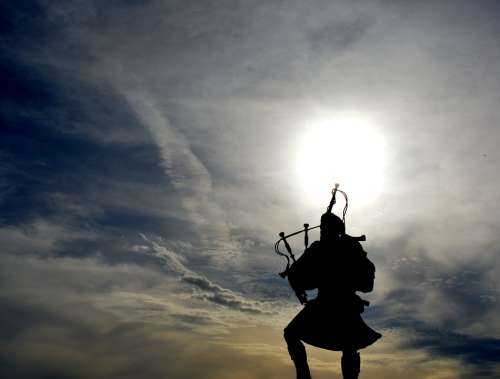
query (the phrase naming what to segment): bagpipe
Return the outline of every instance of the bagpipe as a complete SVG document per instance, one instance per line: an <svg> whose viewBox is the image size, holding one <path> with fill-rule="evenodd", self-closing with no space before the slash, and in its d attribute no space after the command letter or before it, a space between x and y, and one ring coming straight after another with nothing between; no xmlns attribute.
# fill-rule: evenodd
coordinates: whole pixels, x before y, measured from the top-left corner
<svg viewBox="0 0 500 379"><path fill-rule="evenodd" d="M319 228L321 224L311 227L306 222L303 229L294 232L286 235L283 231L279 233L280 238L276 242L274 246L274 250L276 254L285 258L286 260L286 269L279 274L283 279L287 277L289 273L291 265L297 261L297 260L287 239L295 236L304 233L304 251L308 248L309 242L309 231ZM339 184L337 183L332 190L332 196L329 204L327 208L327 213L332 213L333 206L336 204L336 199L337 193L342 194L345 200L345 205L342 214L342 221L345 226L345 219L348 207L348 197L346 193L339 189ZM357 237L350 236L357 241L366 241L366 235L362 235ZM281 252L280 247L281 242L284 245L287 253Z"/></svg>

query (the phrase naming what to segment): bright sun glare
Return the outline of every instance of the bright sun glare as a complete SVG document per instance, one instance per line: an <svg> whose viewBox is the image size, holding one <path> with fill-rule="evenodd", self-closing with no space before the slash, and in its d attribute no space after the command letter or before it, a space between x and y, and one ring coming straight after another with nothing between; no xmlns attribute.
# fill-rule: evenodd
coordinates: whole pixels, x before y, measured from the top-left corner
<svg viewBox="0 0 500 379"><path fill-rule="evenodd" d="M385 141L373 123L359 115L349 114L322 116L305 124L305 131L300 140L296 163L297 175L307 202L314 206L327 205L330 196L330 192L335 183L340 183L340 188L347 192L349 199L355 202L357 207L371 203L379 196L384 180L384 174L386 163Z"/></svg>

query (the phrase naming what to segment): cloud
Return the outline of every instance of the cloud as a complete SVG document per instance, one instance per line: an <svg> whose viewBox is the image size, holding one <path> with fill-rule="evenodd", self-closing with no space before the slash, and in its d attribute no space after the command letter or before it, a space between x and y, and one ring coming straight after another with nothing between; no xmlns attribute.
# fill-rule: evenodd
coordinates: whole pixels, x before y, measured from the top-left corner
<svg viewBox="0 0 500 379"><path fill-rule="evenodd" d="M374 302L375 306L368 309L366 316L375 326L384 330L399 330L403 335L396 349L425 351L431 357L455 360L463 363L463 371L458 377L469 377L480 378L498 375L500 368L496 358L500 344L498 316L499 306L496 279L499 269L495 250L480 250L475 257L467 257L459 256L452 260L444 260L435 258L433 253L413 249L401 241L391 245L386 247L386 251L392 251L393 259L387 257L378 264L377 280L383 279L384 291Z"/></svg>
<svg viewBox="0 0 500 379"><path fill-rule="evenodd" d="M40 378L44 377L61 378L138 378L182 378L245 377L274 376L286 367L279 361L268 361L263 357L254 357L242 354L236 350L213 343L200 336L177 333L149 324L120 321L107 313L100 312L84 304L75 304L69 309L51 309L46 307L15 303L2 299L2 325L9 325L10 329L9 334L3 334L3 343L0 352L2 362L0 373L2 377Z"/></svg>
<svg viewBox="0 0 500 379"><path fill-rule="evenodd" d="M151 249L149 253L160 259L164 263L165 267L179 275L181 281L190 285L198 290L194 294L195 297L201 299L226 307L230 309L253 314L266 314L270 315L276 313L270 311L271 305L261 302L247 299L242 295L212 282L206 277L188 268L179 256L171 250L170 250L142 235L145 241L151 245Z"/></svg>
<svg viewBox="0 0 500 379"><path fill-rule="evenodd" d="M2 273L3 292L18 306L21 299L39 303L32 309L12 313L31 313L44 320L43 307L58 322L62 317L51 301L85 302L122 320L221 335L238 323L281 326L296 310L288 286L275 275L282 263L271 253L276 232L317 220L322 210L309 208L298 195L292 162L297 139L317 109L353 109L376 118L388 144L389 165L385 192L376 204L360 209L354 201L348 223L369 236L366 247L378 268L374 306L365 313L369 323L411 334L419 328L402 325L407 319L447 331L446 340L422 335L400 355L398 343L383 345L386 353L375 364L382 369L369 372L371 377L436 376L455 378L460 370L480 377L475 361L491 365L490 352L497 353L498 321L498 172L498 40L497 5L479 6L472 2L414 3L384 1L361 5L343 1L304 3L251 2L243 4L153 1L115 1L107 3L22 1L0 5L2 65L2 124L0 182L2 256L7 255ZM39 354L40 361L67 361L65 354L42 355L28 342L30 357ZM77 372L64 369L46 372L47 376L77 376ZM92 319L98 329L121 331ZM171 356L192 356L180 347ZM11 354L23 356L18 347L10 343ZM251 340L247 348L269 348ZM53 340L64 346L67 341L57 333ZM137 234L160 236L147 242ZM403 362L411 352L416 358L406 366ZM112 358L122 362L124 353Z"/></svg>
<svg viewBox="0 0 500 379"><path fill-rule="evenodd" d="M451 332L445 328L439 328L433 327L426 323L413 318L410 314L406 320L400 318L393 323L392 330L398 330L399 337L396 341L396 349L403 355L411 355L413 351L426 352L427 359L448 360L461 362L461 369L455 375L460 378L473 378L494 377L500 373L500 366L497 358L500 347L500 339L496 338L479 337Z"/></svg>
<svg viewBox="0 0 500 379"><path fill-rule="evenodd" d="M54 254L61 243L65 243L86 240L92 240L96 238L96 234L91 231L86 231L69 226L51 222L43 219L36 219L29 223L19 226L5 226L0 228L0 238L2 241L2 254L13 254L17 255L30 254L36 254L41 256L45 256Z"/></svg>
<svg viewBox="0 0 500 379"><path fill-rule="evenodd" d="M404 318L408 316L451 331L479 336L500 336L497 322L483 323L486 319L490 320L499 311L498 292L496 278L500 269L496 257L496 250L480 250L476 256L468 257L459 256L452 260L445 260L434 258L434 254L419 250L414 250L410 247L397 248L398 244L394 244L388 251L392 251L393 258L386 261L380 260L378 275L385 285L385 294L380 294L379 300L393 318Z"/></svg>
<svg viewBox="0 0 500 379"><path fill-rule="evenodd" d="M261 325L250 327L240 326L233 329L228 334L211 338L206 335L182 329L174 330L168 326L134 321L125 321L90 305L73 300L70 307L56 302L50 303L17 302L2 296L0 300L3 311L1 317L3 342L0 354L3 363L0 367L0 375L9 377L38 378L42 377L81 378L135 378L139 376L149 379L170 377L178 379L189 378L251 378L268 377L285 378L293 375L292 364L283 345L281 331ZM434 375L438 372L446 379L456 377L464 368L451 362L423 355L417 351L400 355L390 350L363 354L363 374L375 378L397 379L405 372L408 379L417 379ZM339 354L309 348L311 367L316 378L324 379L340 374ZM185 320L189 316L182 315L181 319Z"/></svg>
<svg viewBox="0 0 500 379"><path fill-rule="evenodd" d="M2 377L39 378L43 377L80 378L135 378L139 375L145 378L171 377L178 379L193 377L205 378L220 377L232 378L236 375L244 377L275 376L288 368L281 359L270 359L257 351L250 355L227 345L221 344L221 338L233 328L247 324L245 318L239 317L230 318L227 311L221 312L216 303L207 307L206 300L197 300L185 287L185 283L160 271L131 264L107 264L96 258L81 259L54 257L44 258L1 255L0 270L1 285L0 302L3 311L0 316L0 333L3 342L0 351L1 366L0 373ZM235 296L235 303L222 306L241 314L242 299ZM199 280L195 284L217 291L224 291L220 286ZM181 264L176 269L184 270L187 279L188 269ZM197 293L209 296L209 290ZM134 249L144 255L144 249Z"/></svg>
<svg viewBox="0 0 500 379"><path fill-rule="evenodd" d="M206 248L214 254L213 259L229 264L228 251L234 260L234 254L239 252L239 247L236 241L232 241L230 229L225 220L225 215L222 209L213 201L212 192L212 179L207 169L197 156L191 150L189 143L183 135L176 131L155 104L153 99L142 94L131 92L126 95L138 116L151 133L160 151L163 169L180 196L180 201L188 213L191 221L196 227L198 234Z"/></svg>

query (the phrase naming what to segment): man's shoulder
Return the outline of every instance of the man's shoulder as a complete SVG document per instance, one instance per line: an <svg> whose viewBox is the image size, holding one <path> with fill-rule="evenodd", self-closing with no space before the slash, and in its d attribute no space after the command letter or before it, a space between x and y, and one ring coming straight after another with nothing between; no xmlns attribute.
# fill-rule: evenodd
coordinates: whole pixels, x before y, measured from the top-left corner
<svg viewBox="0 0 500 379"><path fill-rule="evenodd" d="M360 249L362 250L363 249L361 244L359 241L359 239L354 237L347 234L344 234L342 237L342 242L347 246L353 248Z"/></svg>
<svg viewBox="0 0 500 379"><path fill-rule="evenodd" d="M317 241L312 242L310 246L309 245L308 249L317 249L321 248L321 244L319 240L315 240Z"/></svg>

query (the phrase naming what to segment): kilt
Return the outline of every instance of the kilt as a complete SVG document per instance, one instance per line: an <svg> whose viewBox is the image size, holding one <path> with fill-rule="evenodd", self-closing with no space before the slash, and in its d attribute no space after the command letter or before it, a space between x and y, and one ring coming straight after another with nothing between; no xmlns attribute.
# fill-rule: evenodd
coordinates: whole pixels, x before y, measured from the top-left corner
<svg viewBox="0 0 500 379"><path fill-rule="evenodd" d="M317 299L309 302L304 307L288 325L285 330L291 333L302 341L313 346L334 351L358 350L369 346L383 336L371 328L364 322L359 313L350 304L334 303L323 301Z"/></svg>

